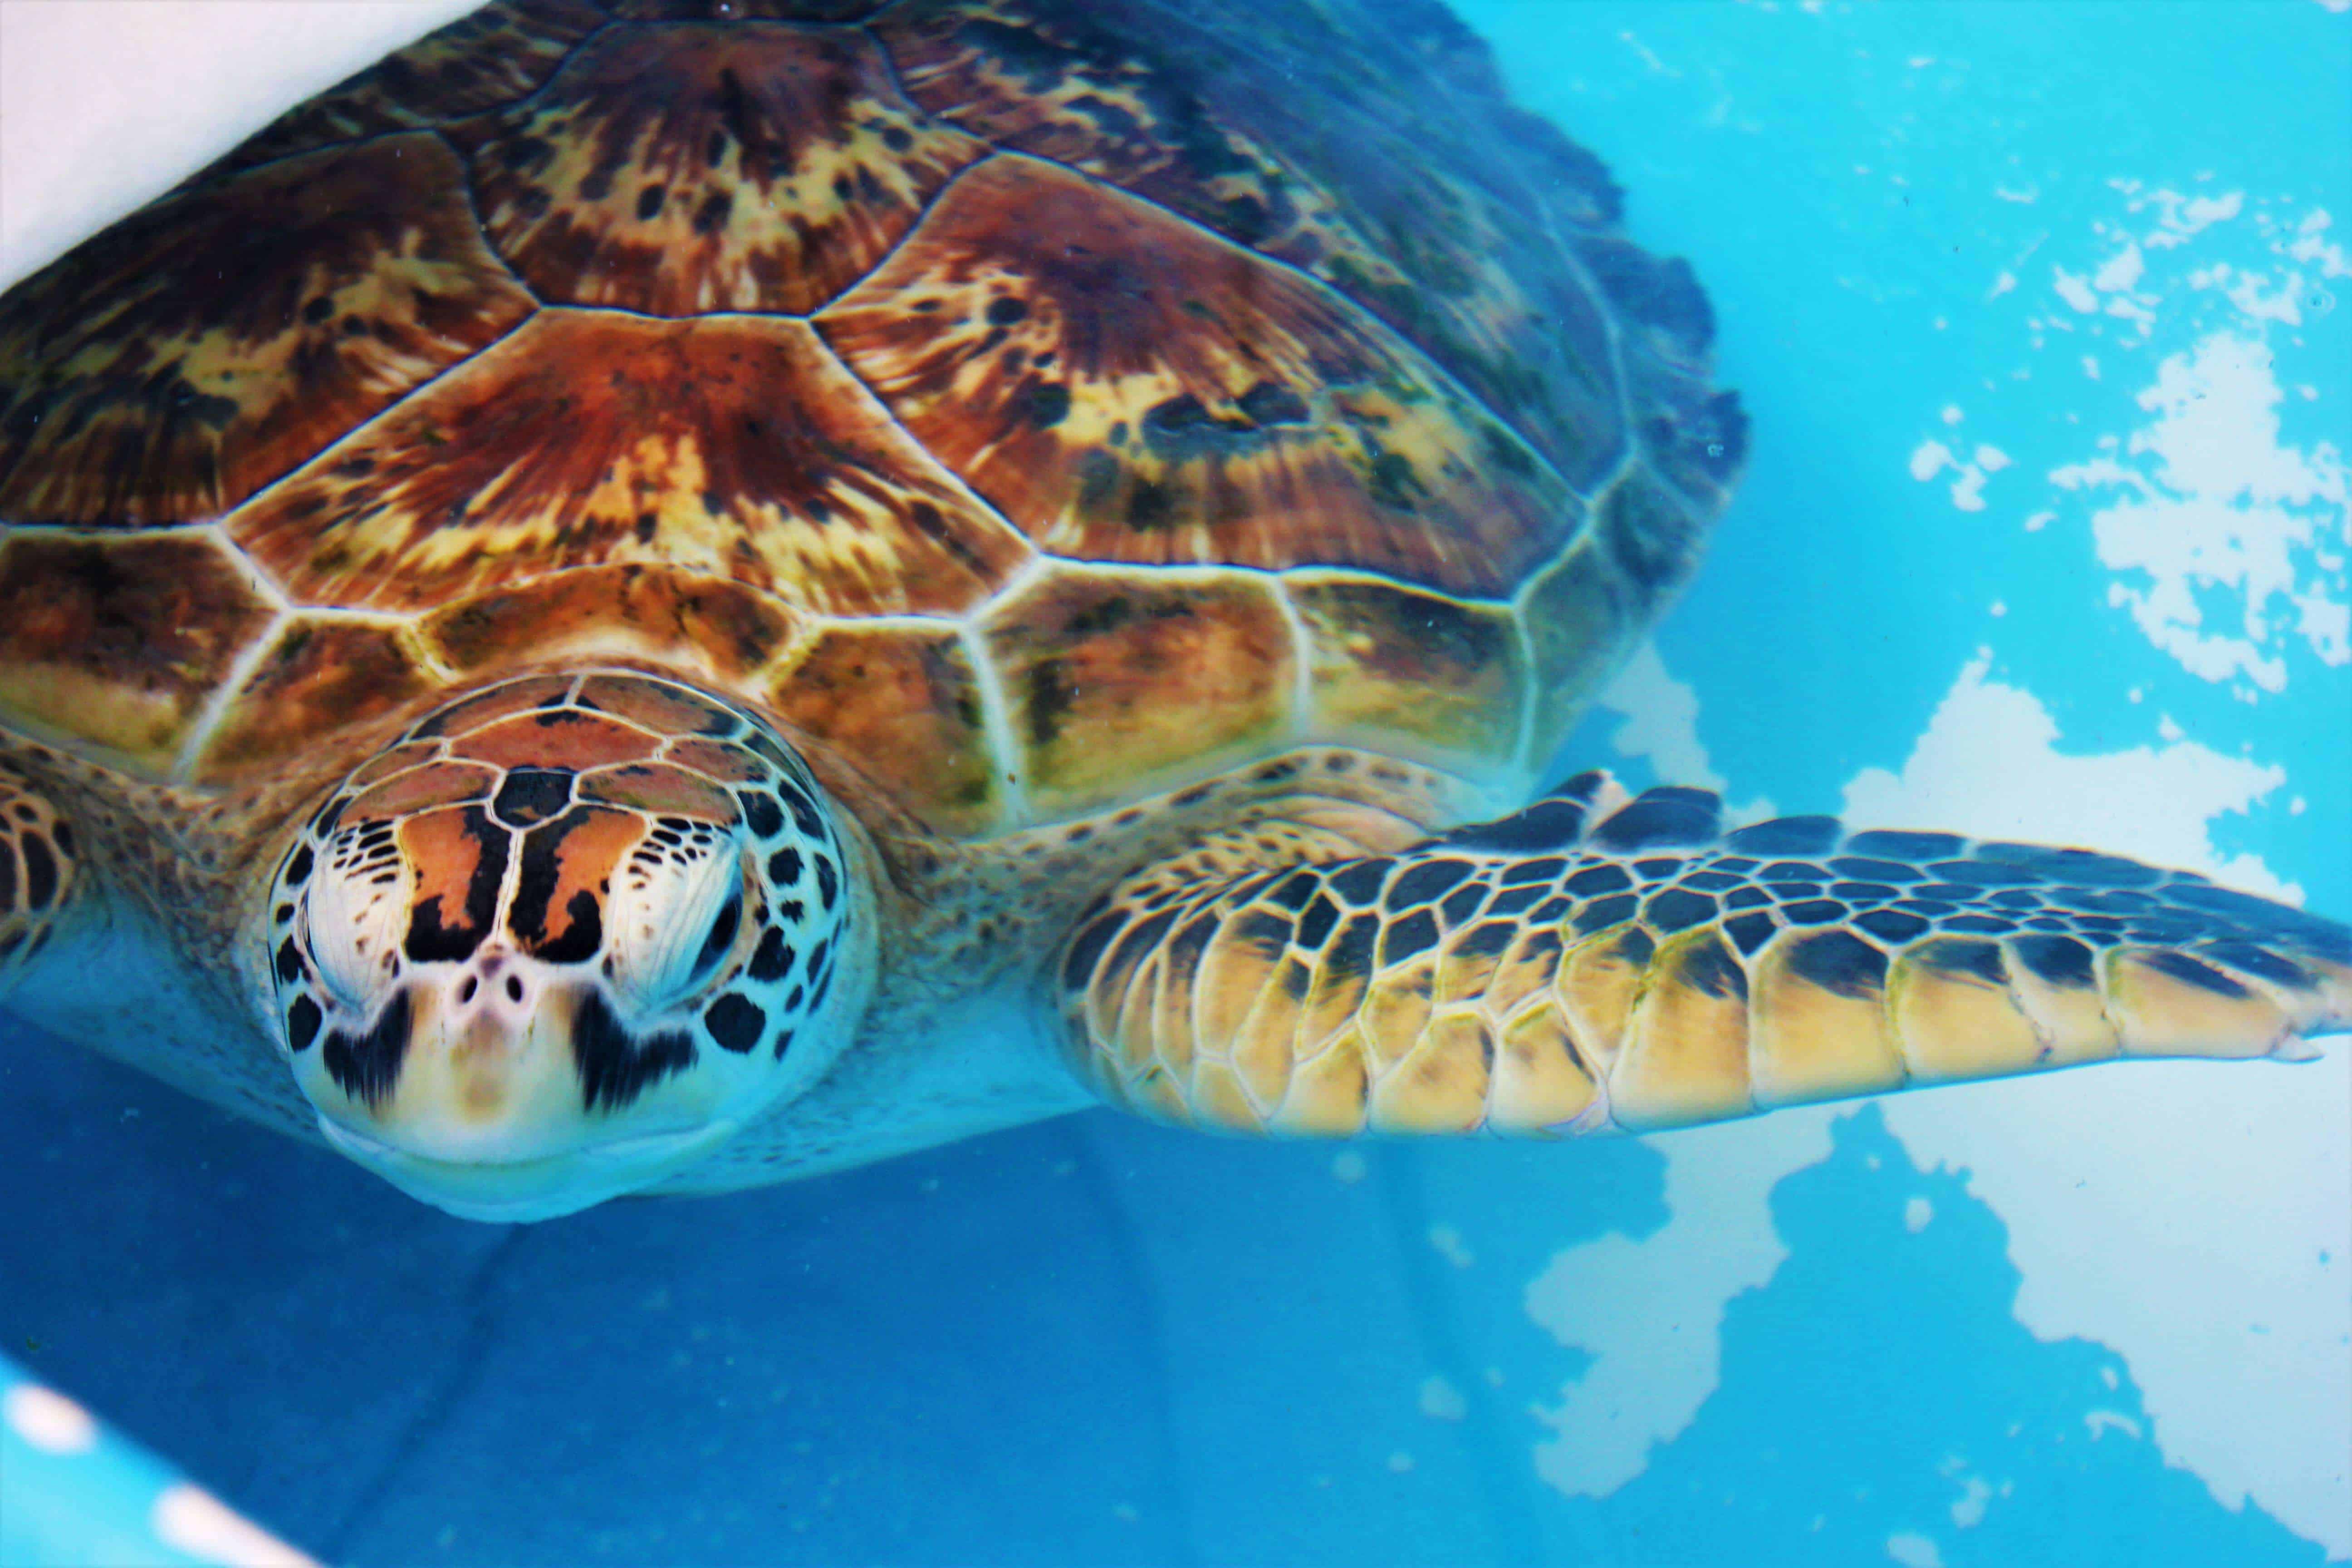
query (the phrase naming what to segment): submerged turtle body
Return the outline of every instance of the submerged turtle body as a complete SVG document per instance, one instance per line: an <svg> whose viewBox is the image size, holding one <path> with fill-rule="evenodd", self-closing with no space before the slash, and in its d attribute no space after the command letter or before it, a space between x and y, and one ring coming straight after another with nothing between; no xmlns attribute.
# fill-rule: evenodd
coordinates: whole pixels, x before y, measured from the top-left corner
<svg viewBox="0 0 2352 1568"><path fill-rule="evenodd" d="M500 0L329 91L0 299L0 973L30 1014L245 1110L309 1131L457 1213L528 1218L642 1188L722 1188L844 1164L1102 1099L1244 1131L1587 1131L1704 1120L1794 1100L2141 1051L2265 1054L2341 1010L2352 955L2329 924L2125 863L1922 835L1841 837L1813 818L1723 837L1710 797L1664 790L1628 805L1593 776L1503 820L1445 833L1478 809L1517 806L1580 709L1686 578L1744 457L1744 418L1706 379L1713 322L1688 268L1634 248L1598 162L1505 100L1484 47L1433 5L1092 5L1081 0ZM2119 886L2155 911L2139 927L2111 914Z"/></svg>

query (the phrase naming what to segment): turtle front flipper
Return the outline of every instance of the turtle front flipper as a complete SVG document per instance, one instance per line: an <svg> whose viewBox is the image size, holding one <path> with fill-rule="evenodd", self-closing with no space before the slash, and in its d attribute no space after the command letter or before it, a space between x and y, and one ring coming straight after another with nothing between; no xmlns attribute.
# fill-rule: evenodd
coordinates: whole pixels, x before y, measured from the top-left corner
<svg viewBox="0 0 2352 1568"><path fill-rule="evenodd" d="M29 963L41 952L75 891L78 867L70 826L43 795L5 769L0 769L0 998L5 998Z"/></svg>
<svg viewBox="0 0 2352 1568"><path fill-rule="evenodd" d="M1832 817L1791 817L1723 832L1717 796L1696 789L1655 788L1625 804L1603 773L1586 773L1518 814L1381 855L1187 880L1146 867L1079 924L1058 971L1061 1012L1076 1065L1108 1100L1164 1120L1254 1134L1494 1132L1539 1135L1648 1130L1738 1117L1788 1105L2126 1057L2309 1058L2301 1037L2352 1024L2352 930L2178 871L2089 852L1916 832L1847 831Z"/></svg>

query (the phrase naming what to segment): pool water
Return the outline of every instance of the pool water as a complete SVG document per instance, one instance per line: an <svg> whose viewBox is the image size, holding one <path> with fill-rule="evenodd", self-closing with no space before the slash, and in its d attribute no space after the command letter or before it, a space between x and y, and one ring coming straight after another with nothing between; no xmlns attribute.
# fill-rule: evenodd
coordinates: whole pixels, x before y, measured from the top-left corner
<svg viewBox="0 0 2352 1568"><path fill-rule="evenodd" d="M2352 1051L2302 1067L2147 1064L1809 1110L1649 1140L1574 1147L1244 1145L1091 1112L821 1180L719 1199L615 1204L530 1228L456 1222L319 1150L289 1144L45 1037L0 1025L0 1348L320 1561L369 1564L747 1563L2289 1564L2352 1559ZM1721 789L1738 808L2097 844L2352 915L2352 616L2346 457L2352 436L2352 14L2312 0L1849 5L1474 0L1515 93L1608 161L1644 247L1692 259L1717 310L1721 373L1754 416L1754 463L1697 584L1559 760ZM0 8L0 265L9 281L312 88L461 9L6 1Z"/></svg>

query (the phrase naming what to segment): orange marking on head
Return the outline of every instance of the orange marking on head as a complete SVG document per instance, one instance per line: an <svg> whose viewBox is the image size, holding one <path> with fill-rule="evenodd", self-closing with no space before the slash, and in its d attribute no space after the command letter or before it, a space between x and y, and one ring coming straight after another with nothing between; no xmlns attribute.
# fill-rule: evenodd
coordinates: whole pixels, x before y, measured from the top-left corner
<svg viewBox="0 0 2352 1568"><path fill-rule="evenodd" d="M474 731L452 748L457 755L501 768L531 767L580 771L616 763L649 760L660 748L659 739L610 719L576 710L558 710L516 716Z"/></svg>
<svg viewBox="0 0 2352 1568"><path fill-rule="evenodd" d="M663 816L677 816L729 826L734 825L738 813L735 801L722 790L692 773L659 763L634 763L598 771L582 777L575 787L576 797Z"/></svg>
<svg viewBox="0 0 2352 1568"><path fill-rule="evenodd" d="M442 751L439 742L428 741L404 742L377 754L355 772L348 782L351 787L362 788L434 759Z"/></svg>
<svg viewBox="0 0 2352 1568"><path fill-rule="evenodd" d="M452 761L425 765L395 776L365 791L346 809L342 821L386 819L488 798L497 783L498 774L489 768Z"/></svg>
<svg viewBox="0 0 2352 1568"><path fill-rule="evenodd" d="M551 676L525 679L495 687L444 710L415 727L415 737L461 736L504 717L542 707L560 700L572 684L569 677Z"/></svg>
<svg viewBox="0 0 2352 1568"><path fill-rule="evenodd" d="M603 912L612 880L625 856L643 838L647 824L636 812L578 806L524 835L519 883L508 923L521 949L551 962L583 963L593 956L603 943Z"/></svg>
<svg viewBox="0 0 2352 1568"><path fill-rule="evenodd" d="M663 735L725 734L737 726L737 717L718 705L673 685L622 675L598 675L584 681L578 699L582 706L610 713Z"/></svg>
<svg viewBox="0 0 2352 1568"><path fill-rule="evenodd" d="M753 754L739 746L715 741L698 739L673 742L664 754L664 760L725 784L761 783L769 778L769 771Z"/></svg>
<svg viewBox="0 0 2352 1568"><path fill-rule="evenodd" d="M423 812L402 818L394 832L413 876L411 935L428 926L445 941L436 956L464 956L485 936L495 911L499 875L503 873L509 845L509 832L492 823L478 805Z"/></svg>

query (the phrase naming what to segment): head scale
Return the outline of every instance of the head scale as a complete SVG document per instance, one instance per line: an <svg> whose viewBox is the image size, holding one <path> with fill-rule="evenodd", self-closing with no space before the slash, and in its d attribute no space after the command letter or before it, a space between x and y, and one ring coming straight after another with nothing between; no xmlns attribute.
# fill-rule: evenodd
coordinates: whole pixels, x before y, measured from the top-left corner
<svg viewBox="0 0 2352 1568"><path fill-rule="evenodd" d="M630 672L513 679L440 710L363 765L310 818L279 866L271 904L272 974L281 1046L331 1143L415 1195L470 1218L545 1218L643 1187L714 1148L757 1112L814 1079L855 1024L870 964L862 886L827 797L798 757L758 720L673 682Z"/></svg>

